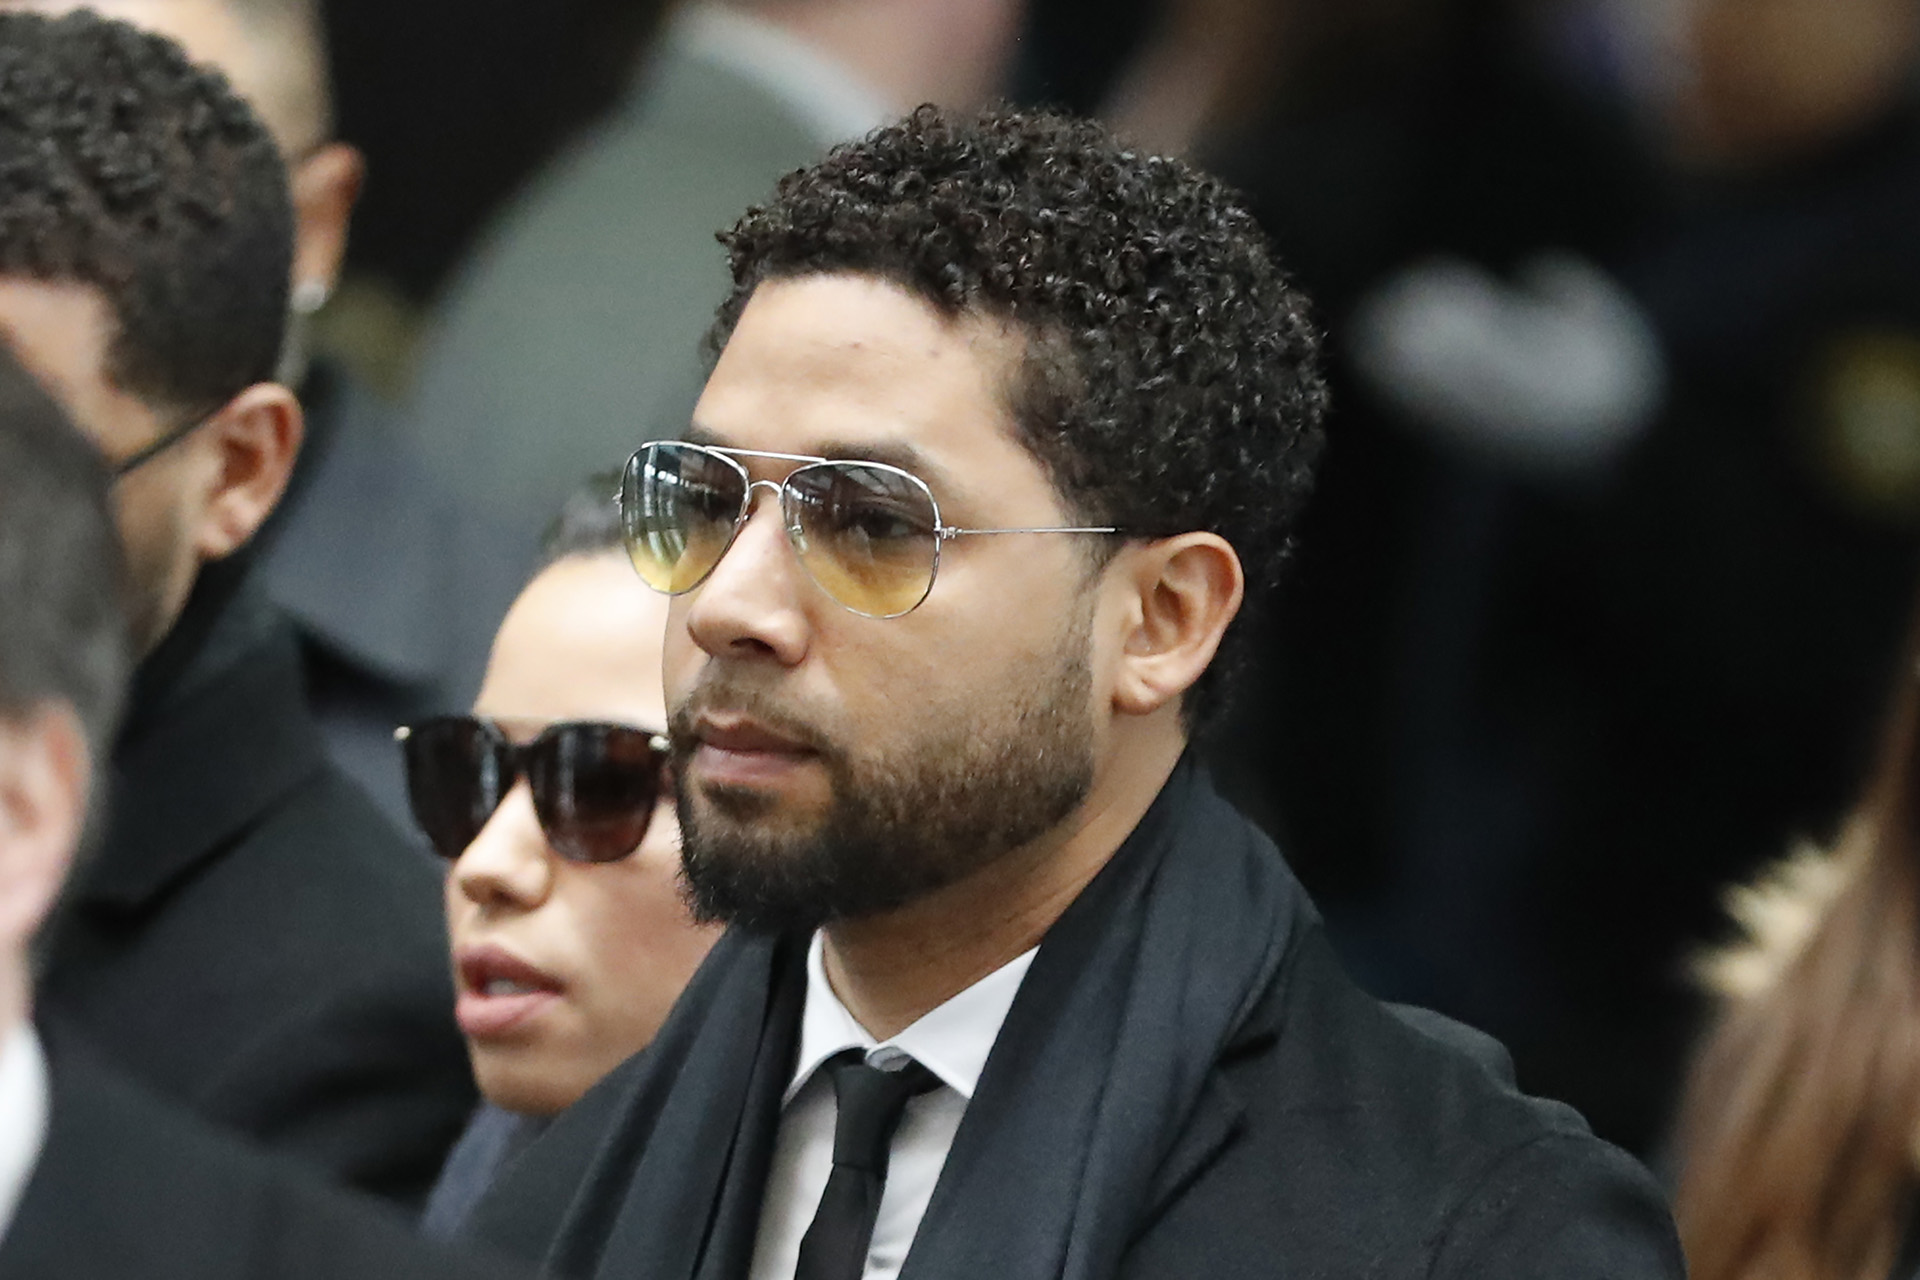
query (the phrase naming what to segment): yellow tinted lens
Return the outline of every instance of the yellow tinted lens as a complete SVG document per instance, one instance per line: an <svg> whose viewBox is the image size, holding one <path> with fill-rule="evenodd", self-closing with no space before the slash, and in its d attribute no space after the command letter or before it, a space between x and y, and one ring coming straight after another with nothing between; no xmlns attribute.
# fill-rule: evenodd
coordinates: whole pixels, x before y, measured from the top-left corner
<svg viewBox="0 0 1920 1280"><path fill-rule="evenodd" d="M630 458L621 483L623 532L629 557L642 580L661 593L678 594L693 589L708 575L729 546L744 501L746 485L741 473L723 459L696 447L676 444L654 444Z"/></svg>
<svg viewBox="0 0 1920 1280"><path fill-rule="evenodd" d="M804 566L824 590L837 601L856 612L876 617L890 617L909 612L925 598L932 584L938 548L936 511L930 494L916 480L889 467L853 462L834 462L803 467L790 476L785 491L785 508L791 537Z"/></svg>

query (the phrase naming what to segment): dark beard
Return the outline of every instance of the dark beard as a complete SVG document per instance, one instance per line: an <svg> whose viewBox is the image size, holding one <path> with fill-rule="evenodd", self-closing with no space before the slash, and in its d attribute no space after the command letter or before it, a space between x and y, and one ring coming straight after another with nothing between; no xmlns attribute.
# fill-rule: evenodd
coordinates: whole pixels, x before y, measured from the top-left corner
<svg viewBox="0 0 1920 1280"><path fill-rule="evenodd" d="M1084 635L1070 636L1059 667L996 700L998 716L974 715L914 745L910 755L874 762L856 762L841 745L808 740L828 771L832 806L812 830L778 830L762 793L707 787L698 799L684 786L677 802L682 835L683 884L693 915L702 922L726 922L757 931L810 931L833 921L869 917L899 908L963 879L1058 826L1083 802L1092 786L1094 764L1089 699L1091 678ZM702 690L673 716L672 737L680 775L693 748L692 718L703 702L743 711L785 734L797 728L753 694L719 686Z"/></svg>

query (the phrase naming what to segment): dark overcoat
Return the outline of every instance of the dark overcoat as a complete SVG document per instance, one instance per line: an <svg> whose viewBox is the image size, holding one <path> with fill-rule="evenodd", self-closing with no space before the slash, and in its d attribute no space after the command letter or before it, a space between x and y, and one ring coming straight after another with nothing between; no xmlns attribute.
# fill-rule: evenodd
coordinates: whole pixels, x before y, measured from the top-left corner
<svg viewBox="0 0 1920 1280"><path fill-rule="evenodd" d="M8 1280L369 1280L380 1276L417 1280L499 1280L515 1272L420 1241L390 1206L324 1185L289 1163L260 1154L172 1109L115 1072L80 1054L61 1052L56 1040L50 1054L51 1105L45 1143L11 1222L0 1237L0 1276Z"/></svg>
<svg viewBox="0 0 1920 1280"><path fill-rule="evenodd" d="M105 840L78 880L57 927L38 996L38 1013L162 1096L347 1183L411 1206L421 1201L477 1098L455 1022L442 901L442 871L328 763L304 697L299 652L280 615L243 585L215 577L203 582L181 623L145 665L113 764Z"/></svg>
<svg viewBox="0 0 1920 1280"><path fill-rule="evenodd" d="M1568 1106L1521 1094L1502 1050L1487 1037L1431 1013L1383 1005L1352 984L1338 964L1317 912L1258 832L1214 795L1200 774L1180 769L1129 842L1053 929L1002 1029L903 1270L905 1279L1017 1272L1121 1280L1680 1280L1685 1268L1659 1185L1630 1157L1592 1134ZM739 1280L752 1253L767 1164L805 996L805 937L756 937L733 930L715 948L650 1048L605 1079L504 1169L471 1225L486 1242L567 1275ZM1235 956L1246 943L1273 946L1243 1004L1219 1040L1183 1038L1207 1004L1240 1007ZM1127 1064L1171 1059L1194 1065L1195 1092L1160 1090ZM1131 1128L1172 1134L1162 1152L1121 1158L1107 1135ZM1130 982L1167 993L1163 1003L1100 994ZM1051 1121L1102 1099L1093 1130ZM1127 1016L1100 1023L1084 1014L1123 1001ZM1258 897L1259 908L1236 920L1233 902ZM1125 1186L1125 1200L1101 1199L1102 1187Z"/></svg>

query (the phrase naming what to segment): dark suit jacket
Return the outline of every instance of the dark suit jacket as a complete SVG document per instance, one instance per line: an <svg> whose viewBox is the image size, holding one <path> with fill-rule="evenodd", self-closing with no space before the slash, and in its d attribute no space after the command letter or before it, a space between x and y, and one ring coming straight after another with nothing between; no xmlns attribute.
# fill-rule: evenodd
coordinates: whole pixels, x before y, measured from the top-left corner
<svg viewBox="0 0 1920 1280"><path fill-rule="evenodd" d="M286 1163L261 1155L169 1108L110 1070L56 1048L51 1065L51 1105L46 1142L10 1226L0 1236L0 1278L17 1280L439 1280L498 1278L506 1272L421 1241L385 1206L322 1185Z"/></svg>
<svg viewBox="0 0 1920 1280"><path fill-rule="evenodd" d="M423 1197L476 1100L464 1047L454 1022L439 872L328 764L303 698L296 645L273 609L243 586L216 574L205 576L186 617L143 668L134 709L116 753L106 837L56 928L39 998L42 1018L79 1033L108 1059L159 1093L349 1183L411 1205Z"/></svg>
<svg viewBox="0 0 1920 1280"><path fill-rule="evenodd" d="M1120 1274L1123 1280L1330 1278L1609 1280L1685 1276L1679 1247L1660 1189L1637 1161L1595 1137L1571 1107L1519 1093L1498 1042L1431 1013L1381 1005L1350 984L1316 921L1236 1042L1226 1046L1179 1147L1171 1154Z"/></svg>
<svg viewBox="0 0 1920 1280"><path fill-rule="evenodd" d="M1432 1013L1385 1005L1363 992L1342 971L1316 912L1296 886L1287 909L1285 955L1243 1022L1213 1057L1197 1100L1124 1229L1119 1280L1681 1280L1685 1267L1661 1189L1633 1158L1595 1137L1572 1108L1519 1092L1503 1050L1491 1039ZM673 1191L625 1182L651 1136L684 1134L685 1127L649 1123L702 1104L706 1062L686 1055L684 1025L746 987L726 985L766 943L734 931L722 939L649 1050L615 1069L507 1167L472 1219L473 1236L520 1259L589 1258L594 1276L644 1274L657 1239L620 1215L637 1198ZM755 1215L715 1211L703 1257L745 1259L752 1241L718 1233L755 1231ZM1031 1076L1019 1087L1037 1092L1087 1087L1088 1083ZM1173 848L1167 861L1202 852L1191 844ZM1192 986L1200 987L1208 960L1200 956ZM991 1105L985 1088L971 1106Z"/></svg>

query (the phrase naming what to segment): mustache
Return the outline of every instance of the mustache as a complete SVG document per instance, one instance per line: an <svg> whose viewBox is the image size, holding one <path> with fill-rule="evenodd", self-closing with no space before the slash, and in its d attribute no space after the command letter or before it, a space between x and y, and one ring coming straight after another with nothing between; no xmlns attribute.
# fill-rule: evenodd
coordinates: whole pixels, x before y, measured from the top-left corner
<svg viewBox="0 0 1920 1280"><path fill-rule="evenodd" d="M844 758L844 750L818 725L762 688L722 677L701 682L669 715L668 735L675 758L685 759L698 745L697 724L702 716L722 714L749 718L767 729L831 761Z"/></svg>

